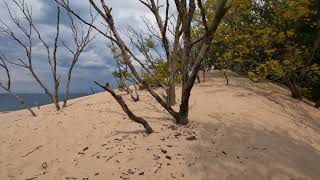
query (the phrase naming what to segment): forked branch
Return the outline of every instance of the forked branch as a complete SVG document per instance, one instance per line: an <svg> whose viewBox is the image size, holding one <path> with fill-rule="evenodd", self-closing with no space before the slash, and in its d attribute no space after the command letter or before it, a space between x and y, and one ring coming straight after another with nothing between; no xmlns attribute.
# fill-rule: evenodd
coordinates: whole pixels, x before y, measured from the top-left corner
<svg viewBox="0 0 320 180"><path fill-rule="evenodd" d="M145 129L147 134L150 134L154 132L152 128L150 126L146 120L141 117L136 116L128 107L127 105L121 96L116 94L112 88L108 83L104 86L99 83L95 81L93 82L111 94L121 107L123 110L128 116L131 120L144 126Z"/></svg>

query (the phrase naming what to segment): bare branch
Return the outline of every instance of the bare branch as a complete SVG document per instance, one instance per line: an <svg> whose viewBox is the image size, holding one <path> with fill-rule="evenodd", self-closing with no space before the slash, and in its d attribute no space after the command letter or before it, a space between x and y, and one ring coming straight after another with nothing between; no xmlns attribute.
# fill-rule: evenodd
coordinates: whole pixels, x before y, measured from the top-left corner
<svg viewBox="0 0 320 180"><path fill-rule="evenodd" d="M154 132L153 130L148 123L148 122L141 117L136 116L128 107L127 105L121 96L116 94L108 83L104 86L95 81L93 82L98 85L100 87L104 89L111 94L121 107L123 110L128 116L131 120L144 126L145 129L147 134L150 134Z"/></svg>

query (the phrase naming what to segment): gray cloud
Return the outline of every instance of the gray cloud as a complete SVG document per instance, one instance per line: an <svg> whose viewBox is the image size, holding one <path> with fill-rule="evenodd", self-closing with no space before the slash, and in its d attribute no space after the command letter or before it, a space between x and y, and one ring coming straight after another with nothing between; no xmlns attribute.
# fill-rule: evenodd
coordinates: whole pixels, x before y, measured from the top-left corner
<svg viewBox="0 0 320 180"><path fill-rule="evenodd" d="M111 74L114 68L114 62L111 54L106 45L106 39L99 34L92 43L85 50L81 56L79 62L76 66L74 72L71 87L71 92L88 92L93 80L98 80L102 82L110 81L113 82ZM51 0L25 0L32 7L34 19L36 24L44 38L46 40L51 43L55 34L56 12L57 5ZM141 25L140 16L150 16L151 14L147 12L137 0L111 0L111 5L113 8L113 12L116 23L123 34L128 25L134 26ZM27 70L20 67L13 66L11 65L10 67L13 78L13 89L18 92L30 93L42 91L32 78ZM34 62L33 62L36 72L46 84L50 87L51 78L45 50L39 42L33 45L34 51ZM14 60L18 58L25 58L24 53L22 48L2 34L0 34L0 51L5 53L10 59ZM61 74L63 79L65 79L65 73L70 63L71 54L63 48L60 43L59 52L59 60L58 64L59 74ZM89 7L88 1L84 0L70 0L72 7L84 17L88 17ZM66 42L71 42L70 30L68 27L68 21L64 13L63 16L62 21L61 38ZM3 3L0 3L0 16L3 21L8 22L9 17L7 12ZM19 16L19 12L15 15ZM16 9L14 12L18 12Z"/></svg>

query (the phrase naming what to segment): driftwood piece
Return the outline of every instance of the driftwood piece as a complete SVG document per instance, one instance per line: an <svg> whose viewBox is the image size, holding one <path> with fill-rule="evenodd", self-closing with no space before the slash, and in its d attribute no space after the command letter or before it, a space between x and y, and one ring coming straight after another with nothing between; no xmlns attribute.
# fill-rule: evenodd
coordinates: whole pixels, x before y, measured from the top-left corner
<svg viewBox="0 0 320 180"><path fill-rule="evenodd" d="M36 148L24 155L21 157L26 157L31 154L35 151L40 149L40 148L44 146L37 146Z"/></svg>
<svg viewBox="0 0 320 180"><path fill-rule="evenodd" d="M128 107L127 105L121 96L116 94L109 84L108 83L104 86L95 81L93 82L99 86L104 89L111 94L121 107L123 110L128 116L131 120L144 126L146 133L150 134L155 131L152 129L146 120L141 117L136 116Z"/></svg>

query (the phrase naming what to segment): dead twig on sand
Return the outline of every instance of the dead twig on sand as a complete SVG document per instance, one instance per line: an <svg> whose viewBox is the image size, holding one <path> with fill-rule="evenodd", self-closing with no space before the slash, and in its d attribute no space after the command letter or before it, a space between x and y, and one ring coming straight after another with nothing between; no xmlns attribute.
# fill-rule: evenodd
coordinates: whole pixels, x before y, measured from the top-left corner
<svg viewBox="0 0 320 180"><path fill-rule="evenodd" d="M115 156L116 156L116 154L111 156L107 159L106 160L105 162L107 162Z"/></svg>
<svg viewBox="0 0 320 180"><path fill-rule="evenodd" d="M38 148L44 147L42 146L37 146L36 148L24 155L21 157L25 157L33 153L35 151L40 149Z"/></svg>

